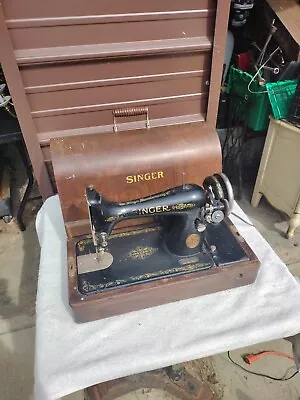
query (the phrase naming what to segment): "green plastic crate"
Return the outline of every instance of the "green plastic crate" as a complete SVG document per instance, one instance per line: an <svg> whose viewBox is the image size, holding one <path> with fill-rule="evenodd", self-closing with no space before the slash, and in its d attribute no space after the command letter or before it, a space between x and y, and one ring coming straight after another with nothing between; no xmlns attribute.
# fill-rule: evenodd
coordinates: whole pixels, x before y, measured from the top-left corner
<svg viewBox="0 0 300 400"><path fill-rule="evenodd" d="M269 115L271 112L271 106L269 100L267 91L265 86L260 86L257 80L253 81L250 86L251 91L257 93L252 93L248 90L248 86L253 77L252 75L244 71L242 71L232 66L230 71L227 89L227 93L232 93L242 100L244 104L244 106L240 102L239 116L246 123L248 127L256 131L266 130L269 123ZM237 102L236 97L232 99L235 103Z"/></svg>
<svg viewBox="0 0 300 400"><path fill-rule="evenodd" d="M278 119L287 118L289 113L291 103L295 94L297 86L298 80L285 80L287 81L282 81L271 83L267 83L266 86L268 93L269 100L271 104L272 110L273 115L276 120Z"/></svg>

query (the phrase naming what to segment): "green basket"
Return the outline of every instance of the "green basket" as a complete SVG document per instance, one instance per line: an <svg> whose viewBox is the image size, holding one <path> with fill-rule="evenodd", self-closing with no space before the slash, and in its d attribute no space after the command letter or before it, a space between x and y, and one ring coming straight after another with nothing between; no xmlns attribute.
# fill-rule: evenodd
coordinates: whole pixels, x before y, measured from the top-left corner
<svg viewBox="0 0 300 400"><path fill-rule="evenodd" d="M276 120L278 119L287 118L289 113L290 107L296 91L298 80L285 80L287 81L282 81L271 83L267 83L266 86L268 93L269 100L271 104L272 110L273 115Z"/></svg>
<svg viewBox="0 0 300 400"><path fill-rule="evenodd" d="M248 89L249 84L253 77L252 75L244 71L242 71L232 66L230 71L227 89L227 92L235 95L232 100L235 104L238 102L237 97L241 100L238 111L240 119L247 123L248 127L256 131L266 130L269 122L269 115L271 112L271 107L266 89L266 87L258 84L257 80L253 80L250 86L251 92Z"/></svg>

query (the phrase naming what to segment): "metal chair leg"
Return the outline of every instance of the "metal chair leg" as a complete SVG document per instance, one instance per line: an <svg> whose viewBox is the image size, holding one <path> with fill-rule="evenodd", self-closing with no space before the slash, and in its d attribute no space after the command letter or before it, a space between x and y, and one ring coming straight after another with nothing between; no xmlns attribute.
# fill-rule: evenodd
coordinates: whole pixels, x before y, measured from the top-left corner
<svg viewBox="0 0 300 400"><path fill-rule="evenodd" d="M24 194L17 212L17 220L21 231L25 231L26 227L23 221L23 213L34 183L34 179L30 162L27 154L25 148L24 142L22 141L18 141L17 144L18 149L27 174L28 179L28 183Z"/></svg>

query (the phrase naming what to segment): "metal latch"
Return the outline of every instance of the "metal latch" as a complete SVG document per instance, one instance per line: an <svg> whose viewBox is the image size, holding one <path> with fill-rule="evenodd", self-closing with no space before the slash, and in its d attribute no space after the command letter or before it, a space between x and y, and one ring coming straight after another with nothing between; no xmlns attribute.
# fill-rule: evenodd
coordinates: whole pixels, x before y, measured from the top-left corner
<svg viewBox="0 0 300 400"><path fill-rule="evenodd" d="M148 107L140 107L136 108L116 109L112 111L113 115L113 128L114 132L117 132L118 130L116 118L134 116L145 115L146 119L146 128L149 129L150 125Z"/></svg>

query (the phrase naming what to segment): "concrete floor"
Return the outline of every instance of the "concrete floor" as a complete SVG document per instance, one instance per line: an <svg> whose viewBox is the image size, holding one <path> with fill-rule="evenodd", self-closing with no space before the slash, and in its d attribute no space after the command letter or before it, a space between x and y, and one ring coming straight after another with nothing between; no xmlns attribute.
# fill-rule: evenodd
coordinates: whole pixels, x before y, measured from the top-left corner
<svg viewBox="0 0 300 400"><path fill-rule="evenodd" d="M38 272L39 252L39 247L34 225L34 217L38 204L27 206L26 221L28 225L26 232L19 232L13 224L5 225L1 220L0 229L0 388L0 400L26 400L32 398L35 326L35 298ZM197 361L193 364L187 362L187 368L194 368L195 372L208 371L206 376L216 373L216 379L213 385L218 397L227 400L266 400L270 399L291 400L300 399L300 375L287 383L274 382L260 377L256 377L243 372L228 361L226 354L221 354L214 357ZM284 233L288 227L286 217L270 207L264 199L256 210L249 205L250 191L244 191L244 198L239 203L252 220L255 225L279 255L288 265L293 273L300 276L300 228L294 239L289 241L284 238ZM293 363L287 359L267 357L255 365L252 369L278 376L282 375ZM246 349L234 351L231 356L241 363L240 354L261 350L272 349L280 350L291 354L291 345L282 339L271 343L265 343ZM139 391L126 397L122 400L129 400L133 398L146 399L170 398L171 396L159 391ZM82 392L66 397L70 400L78 400L83 398Z"/></svg>

